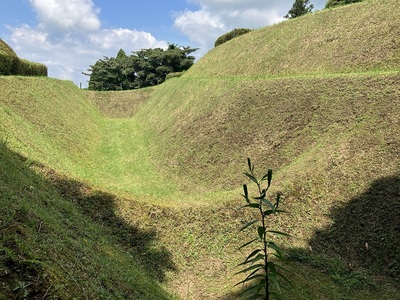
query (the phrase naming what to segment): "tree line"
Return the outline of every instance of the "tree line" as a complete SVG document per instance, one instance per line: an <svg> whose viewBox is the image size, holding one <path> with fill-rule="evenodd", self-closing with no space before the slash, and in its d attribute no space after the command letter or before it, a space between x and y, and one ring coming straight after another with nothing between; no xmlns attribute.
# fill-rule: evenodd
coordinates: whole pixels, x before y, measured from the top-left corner
<svg viewBox="0 0 400 300"><path fill-rule="evenodd" d="M89 67L88 71L84 75L90 76L88 90L102 90L106 91L115 90L125 90L136 89L156 85L165 81L167 75L171 73L183 72L191 67L196 57L189 55L199 49L195 48L187 47L180 47L174 44L170 44L167 49L158 48L152 49L144 49L134 52L128 56L123 49L120 49L116 57L105 57Z"/></svg>

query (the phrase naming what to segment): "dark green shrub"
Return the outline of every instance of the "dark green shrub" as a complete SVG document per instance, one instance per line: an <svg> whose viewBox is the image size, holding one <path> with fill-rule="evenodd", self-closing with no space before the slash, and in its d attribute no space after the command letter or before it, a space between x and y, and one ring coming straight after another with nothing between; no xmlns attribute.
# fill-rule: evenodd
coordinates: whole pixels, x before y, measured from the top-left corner
<svg viewBox="0 0 400 300"><path fill-rule="evenodd" d="M18 59L16 54L11 47L2 40L0 38L0 75L8 75L12 74L12 70L16 60Z"/></svg>
<svg viewBox="0 0 400 300"><path fill-rule="evenodd" d="M239 28L237 29L235 29L221 36L215 41L214 46L216 47L232 39L245 34L252 31L251 29Z"/></svg>
<svg viewBox="0 0 400 300"><path fill-rule="evenodd" d="M9 75L32 76L47 76L48 72L47 70L47 66L39 63L30 62L26 60L18 58L16 54L10 46L2 40L0 38L0 75Z"/></svg>
<svg viewBox="0 0 400 300"><path fill-rule="evenodd" d="M0 52L0 75L10 75L11 73L12 61L11 57Z"/></svg>
<svg viewBox="0 0 400 300"><path fill-rule="evenodd" d="M27 76L47 76L47 68L45 65L38 63L31 62L23 59L19 59L18 69L16 74L14 75Z"/></svg>
<svg viewBox="0 0 400 300"><path fill-rule="evenodd" d="M328 0L326 4L325 8L328 8L343 5L350 4L363 1L364 0Z"/></svg>

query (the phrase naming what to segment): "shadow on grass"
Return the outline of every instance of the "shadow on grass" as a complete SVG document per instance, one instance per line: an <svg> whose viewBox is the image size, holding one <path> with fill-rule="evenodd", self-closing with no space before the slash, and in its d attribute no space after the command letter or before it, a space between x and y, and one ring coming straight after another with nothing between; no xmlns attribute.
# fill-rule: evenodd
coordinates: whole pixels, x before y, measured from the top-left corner
<svg viewBox="0 0 400 300"><path fill-rule="evenodd" d="M46 170L46 175L62 196L68 200L73 202L81 209L83 214L92 218L95 223L102 225L105 231L114 238L116 243L130 253L137 262L142 265L148 274L154 279L160 282L165 281L165 271L177 270L172 260L170 252L164 246L154 246L154 242L157 238L157 232L153 229L149 229L143 230L129 224L126 221L116 214L118 199L114 195L107 193L93 190L88 186L81 182L64 177L51 170Z"/></svg>
<svg viewBox="0 0 400 300"><path fill-rule="evenodd" d="M307 265L313 269L324 272L337 284L342 287L341 291L346 295L350 290L369 288L375 285L372 278L393 284L396 288L400 288L400 174L388 177L381 178L373 182L370 187L358 196L350 201L345 206L332 208L331 215L333 222L329 228L315 232L310 244L312 251L303 249L292 248L287 250L289 261ZM239 299L238 293L230 293L219 300Z"/></svg>
<svg viewBox="0 0 400 300"><path fill-rule="evenodd" d="M342 207L335 207L331 209L332 226L316 232L308 244L313 251L302 249L288 249L289 259L309 266L325 273L338 285L343 287L348 291L353 289L374 287L379 282L389 283L397 289L400 288L400 174L375 180L368 189Z"/></svg>
<svg viewBox="0 0 400 300"><path fill-rule="evenodd" d="M397 277L400 276L400 175L382 178L373 182L370 187L356 198L352 199L345 207L335 208L331 209L332 226L321 231L317 231L309 244L315 252L339 258L347 262L349 269L361 267L373 273L378 273L382 275Z"/></svg>
<svg viewBox="0 0 400 300"><path fill-rule="evenodd" d="M47 199L53 195L51 191L55 187L64 200L73 202L78 211L92 219L96 224L101 226L101 233L114 243L115 247L122 249L138 264L142 266L147 276L159 282L165 281L165 271L175 269L170 252L165 248L156 244L157 235L155 230L141 229L131 225L117 215L117 198L110 194L94 191L82 183L59 175L55 172L28 160L7 147L6 143L0 140L0 299L25 299L29 293L29 299L44 299L52 293L53 287L45 267L46 262L37 261L30 252L39 251L36 242L41 239L52 238L54 233L43 222L39 211L43 208L49 211L59 212L64 211L64 207L53 207ZM39 175L27 166L32 164L40 169L44 176ZM25 245L24 240L33 241ZM25 235L29 235L29 239L25 239ZM74 229L66 228L66 231Z"/></svg>

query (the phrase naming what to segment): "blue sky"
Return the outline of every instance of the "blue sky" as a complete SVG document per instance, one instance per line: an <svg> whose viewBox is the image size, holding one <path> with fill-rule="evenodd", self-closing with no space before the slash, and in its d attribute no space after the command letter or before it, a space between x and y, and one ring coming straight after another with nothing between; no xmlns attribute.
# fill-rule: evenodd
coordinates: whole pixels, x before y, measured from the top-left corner
<svg viewBox="0 0 400 300"><path fill-rule="evenodd" d="M145 48L166 47L169 43L200 48L195 54L199 58L209 51L219 36L235 28L259 28L283 21L283 17L291 7L295 0L155 0L151 1L121 0L2 0L2 8L0 12L0 37L10 45L20 57L47 65L49 69L49 77L71 80L77 84L87 85L88 77L81 74L92 64L104 56L115 56L121 47L127 53ZM315 11L324 8L326 0L311 0Z"/></svg>

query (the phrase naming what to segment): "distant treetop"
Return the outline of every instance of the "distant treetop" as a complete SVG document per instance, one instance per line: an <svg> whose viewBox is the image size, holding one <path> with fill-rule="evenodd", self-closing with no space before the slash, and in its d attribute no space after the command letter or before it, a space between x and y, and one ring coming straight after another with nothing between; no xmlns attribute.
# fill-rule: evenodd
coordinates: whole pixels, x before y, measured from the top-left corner
<svg viewBox="0 0 400 300"><path fill-rule="evenodd" d="M284 17L284 18L289 19L297 18L298 17L306 14L312 12L313 6L314 5L310 4L309 0L295 0L292 7L289 11Z"/></svg>
<svg viewBox="0 0 400 300"><path fill-rule="evenodd" d="M193 64L196 57L189 55L197 50L197 48L185 47L180 47L171 43L166 50L160 48L150 49L144 49L132 53L129 57L122 48L120 49L116 57L105 57L89 67L88 72L82 74L90 76L89 85L89 90L127 90L140 88L157 85L165 81L168 74L180 72L188 70Z"/></svg>

